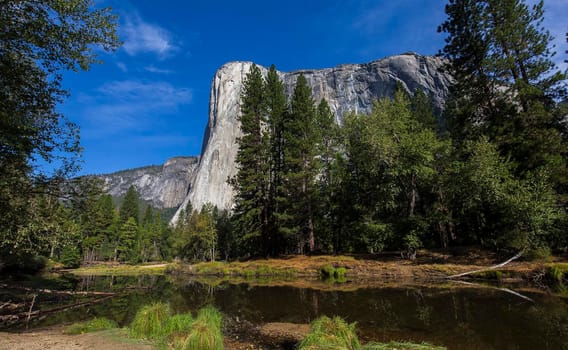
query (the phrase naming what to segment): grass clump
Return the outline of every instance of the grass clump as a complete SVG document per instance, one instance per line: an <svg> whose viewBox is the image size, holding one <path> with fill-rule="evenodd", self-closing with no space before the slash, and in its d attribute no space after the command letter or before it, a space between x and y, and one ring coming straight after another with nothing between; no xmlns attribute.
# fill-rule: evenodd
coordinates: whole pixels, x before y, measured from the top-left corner
<svg viewBox="0 0 568 350"><path fill-rule="evenodd" d="M131 324L129 331L131 337L139 339L156 339L163 335L163 326L170 317L171 314L169 305L162 303L154 303L143 307L139 310Z"/></svg>
<svg viewBox="0 0 568 350"><path fill-rule="evenodd" d="M320 266L319 273L320 277L325 280L328 280L334 282L345 282L346 280L345 276L347 271L345 267L340 267L336 268L331 265L325 265L321 267Z"/></svg>
<svg viewBox="0 0 568 350"><path fill-rule="evenodd" d="M325 315L312 322L310 331L298 346L297 350L445 350L445 348L424 343L419 344L408 342L372 343L361 345L355 331L355 323L349 324L339 317L330 318Z"/></svg>
<svg viewBox="0 0 568 350"><path fill-rule="evenodd" d="M192 325L188 337L182 342L178 342L175 346L176 349L185 350L223 350L223 337L221 331L223 318L221 313L213 307L205 307L198 312L198 315L195 321Z"/></svg>
<svg viewBox="0 0 568 350"><path fill-rule="evenodd" d="M177 314L172 316L165 321L163 326L162 333L163 337L176 337L183 336L189 333L194 320L191 314L188 313L184 314Z"/></svg>
<svg viewBox="0 0 568 350"><path fill-rule="evenodd" d="M323 316L312 322L310 331L306 337L300 342L298 349L303 350L334 349L357 350L362 349L355 331L355 323L349 324L339 317L330 318L326 316Z"/></svg>
<svg viewBox="0 0 568 350"><path fill-rule="evenodd" d="M119 326L115 321L110 320L106 318L95 318L85 322L80 323L76 323L68 327L64 333L73 335L87 333L116 328Z"/></svg>

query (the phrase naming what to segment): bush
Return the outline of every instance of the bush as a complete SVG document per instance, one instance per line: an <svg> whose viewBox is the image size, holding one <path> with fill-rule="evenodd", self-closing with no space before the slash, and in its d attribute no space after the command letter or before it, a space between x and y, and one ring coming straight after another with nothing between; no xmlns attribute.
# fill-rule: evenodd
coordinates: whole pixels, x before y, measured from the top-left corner
<svg viewBox="0 0 568 350"><path fill-rule="evenodd" d="M141 310L139 310L131 324L129 331L131 337L139 339L154 339L159 338L162 334L164 325L170 316L170 310L169 305L161 303L156 303L144 306Z"/></svg>
<svg viewBox="0 0 568 350"><path fill-rule="evenodd" d="M117 328L118 324L114 321L110 320L106 318L95 318L85 322L73 324L66 329L64 333L69 334L80 334L93 332L103 330Z"/></svg>

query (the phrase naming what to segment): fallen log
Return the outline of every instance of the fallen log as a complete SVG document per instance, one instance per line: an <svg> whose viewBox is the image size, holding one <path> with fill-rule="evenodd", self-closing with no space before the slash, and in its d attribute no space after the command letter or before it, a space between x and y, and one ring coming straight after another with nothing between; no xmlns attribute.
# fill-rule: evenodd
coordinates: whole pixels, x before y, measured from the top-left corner
<svg viewBox="0 0 568 350"><path fill-rule="evenodd" d="M95 304L102 302L114 297L114 295L110 295L108 296L104 296L93 300L80 302L68 305L65 305L45 310L38 310L32 311L32 308L28 311L14 314L10 314L0 315L0 324L4 323L12 325L23 322L28 323L32 319L43 317L47 315L59 312L67 311L73 309Z"/></svg>
<svg viewBox="0 0 568 350"><path fill-rule="evenodd" d="M453 275L445 277L447 279L453 279L477 273L496 269L504 266L513 261L517 259L523 255L523 251L521 251L514 256L506 261L499 264L484 268Z"/></svg>
<svg viewBox="0 0 568 350"><path fill-rule="evenodd" d="M6 289L19 290L34 293L56 294L59 295L73 295L96 296L107 296L116 295L116 293L110 292L85 291L64 291L45 289L36 289L20 286L10 286L6 284L0 284L0 289Z"/></svg>

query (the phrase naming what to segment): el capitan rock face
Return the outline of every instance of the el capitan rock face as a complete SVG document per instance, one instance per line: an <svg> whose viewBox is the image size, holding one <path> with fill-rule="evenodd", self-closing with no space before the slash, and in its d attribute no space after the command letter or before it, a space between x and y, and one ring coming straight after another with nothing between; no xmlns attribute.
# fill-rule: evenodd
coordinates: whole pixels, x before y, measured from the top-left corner
<svg viewBox="0 0 568 350"><path fill-rule="evenodd" d="M390 57L364 64L346 64L332 68L313 70L302 70L286 73L279 73L285 85L286 92L290 97L298 75L303 74L311 87L316 102L325 97L335 114L337 122L342 123L345 112L367 113L371 111L373 101L380 98L393 95L396 85L400 83L410 92L421 89L431 96L436 109L441 110L448 91L451 78L441 70L444 62L440 57L424 56L411 53ZM233 202L233 191L227 180L236 174L235 158L238 148L236 140L241 134L238 119L242 83L253 62L231 62L222 66L215 74L211 88L209 106L209 120L206 128L201 157L187 196L171 222L177 222L180 210L190 202L195 209L207 203L211 203L221 209L231 209ZM265 67L260 67L264 75L267 71Z"/></svg>

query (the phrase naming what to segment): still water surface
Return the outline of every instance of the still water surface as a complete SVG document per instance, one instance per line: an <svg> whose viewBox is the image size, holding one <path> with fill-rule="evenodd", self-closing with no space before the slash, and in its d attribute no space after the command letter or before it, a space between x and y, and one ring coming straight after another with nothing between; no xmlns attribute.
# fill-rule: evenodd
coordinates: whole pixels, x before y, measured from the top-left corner
<svg viewBox="0 0 568 350"><path fill-rule="evenodd" d="M175 281L166 275L119 277L100 276L94 277L70 277L65 281L70 289L123 292L120 296L96 305L47 318L35 325L42 326L65 322L72 322L99 316L113 319L122 325L128 325L136 312L142 305L156 301L168 302L175 312L194 311L207 304L213 304L230 319L260 324L267 322L307 323L322 315L338 315L351 322L357 322L357 328L362 339L379 341L402 340L424 341L445 346L449 349L568 349L568 299L534 291L522 292L533 302L495 288L449 285L431 285L368 287L351 283L341 287L352 286L352 290L323 290L312 287L276 286L262 286L246 283L231 283L218 281L213 285L185 279Z"/></svg>

